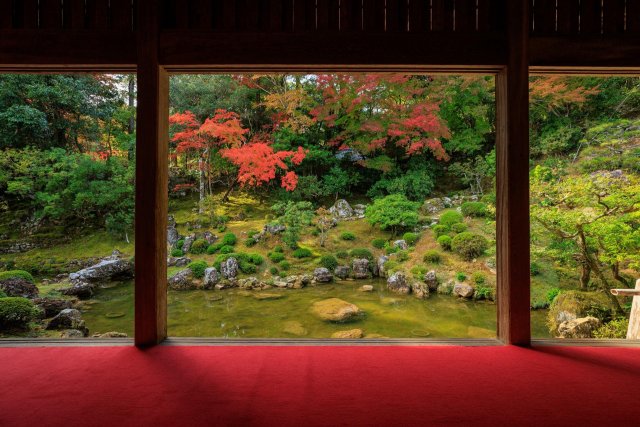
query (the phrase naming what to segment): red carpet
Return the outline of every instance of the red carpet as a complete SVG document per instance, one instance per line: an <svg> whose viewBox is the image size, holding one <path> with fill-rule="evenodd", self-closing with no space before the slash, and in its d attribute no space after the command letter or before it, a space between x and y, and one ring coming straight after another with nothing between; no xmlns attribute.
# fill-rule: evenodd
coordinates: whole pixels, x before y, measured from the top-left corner
<svg viewBox="0 0 640 427"><path fill-rule="evenodd" d="M161 346L144 351L131 347L0 348L0 426L199 426L428 426L435 425L488 426L640 426L640 349L608 348L550 348L526 349L507 347L184 347Z"/></svg>

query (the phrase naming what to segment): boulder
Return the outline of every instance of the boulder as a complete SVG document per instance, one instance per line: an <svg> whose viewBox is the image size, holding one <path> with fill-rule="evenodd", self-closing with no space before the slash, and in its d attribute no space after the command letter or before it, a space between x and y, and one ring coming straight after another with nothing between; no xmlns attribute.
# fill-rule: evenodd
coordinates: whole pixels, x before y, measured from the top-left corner
<svg viewBox="0 0 640 427"><path fill-rule="evenodd" d="M215 267L210 267L205 269L204 273L203 282L203 287L206 289L212 289L218 283L220 279L220 275Z"/></svg>
<svg viewBox="0 0 640 427"><path fill-rule="evenodd" d="M211 232L209 231L205 231L201 237L207 241L209 245L213 244L219 238Z"/></svg>
<svg viewBox="0 0 640 427"><path fill-rule="evenodd" d="M238 282L235 278L233 279L221 279L219 283L215 285L215 289L218 290L222 290L231 288L238 287Z"/></svg>
<svg viewBox="0 0 640 427"><path fill-rule="evenodd" d="M286 226L281 224L266 224L263 228L263 233L274 235L277 234L284 232L286 230Z"/></svg>
<svg viewBox="0 0 640 427"><path fill-rule="evenodd" d="M186 290L195 289L196 287L192 270L187 268L177 272L176 274L169 278L168 283L169 288L175 290Z"/></svg>
<svg viewBox="0 0 640 427"><path fill-rule="evenodd" d="M352 263L353 275L355 279L366 279L370 278L369 265L369 260L365 258L366 259L354 259Z"/></svg>
<svg viewBox="0 0 640 427"><path fill-rule="evenodd" d="M439 212L446 208L446 207L442 199L438 198L434 198L430 199L426 199L421 208L421 212L426 215L438 213Z"/></svg>
<svg viewBox="0 0 640 427"><path fill-rule="evenodd" d="M453 290L453 294L462 298L469 299L473 298L474 293L475 291L474 287L468 284L459 282L454 284Z"/></svg>
<svg viewBox="0 0 640 427"><path fill-rule="evenodd" d="M260 280L253 276L247 278L238 280L238 286L239 288L252 290L257 289L263 289L268 286L266 283L260 281Z"/></svg>
<svg viewBox="0 0 640 427"><path fill-rule="evenodd" d="M195 233L191 235L184 238L184 242L182 248L183 253L187 254L190 250L191 246L196 239Z"/></svg>
<svg viewBox="0 0 640 427"><path fill-rule="evenodd" d="M335 276L341 279L345 279L349 277L350 273L351 270L349 266L346 266L342 265L344 266L339 266L335 268L334 273Z"/></svg>
<svg viewBox="0 0 640 427"><path fill-rule="evenodd" d="M77 280L72 282L70 287L60 289L59 291L64 295L71 296L75 296L81 299L84 299L92 297L95 289L97 286L96 284L81 280Z"/></svg>
<svg viewBox="0 0 640 427"><path fill-rule="evenodd" d="M169 225L167 228L167 244L172 248L175 244L180 238L179 232L178 231L175 227L175 222L174 225Z"/></svg>
<svg viewBox="0 0 640 427"><path fill-rule="evenodd" d="M353 206L353 216L356 218L361 219L365 217L365 213L367 206L363 204L356 204L354 205Z"/></svg>
<svg viewBox="0 0 640 427"><path fill-rule="evenodd" d="M284 332L291 335L300 336L304 336L308 334L308 332L306 328L298 321L288 321L284 323L283 333Z"/></svg>
<svg viewBox="0 0 640 427"><path fill-rule="evenodd" d="M396 272L390 276L387 280L387 288L392 291L397 293L404 294L408 294L411 290L408 282L406 274L403 272Z"/></svg>
<svg viewBox="0 0 640 427"><path fill-rule="evenodd" d="M99 282L130 278L134 276L134 264L129 260L120 258L116 256L112 256L105 258L96 264L78 271L69 275L69 280L74 281Z"/></svg>
<svg viewBox="0 0 640 427"><path fill-rule="evenodd" d="M33 300L34 304L38 306L43 311L45 318L54 317L63 310L68 309L72 307L72 302L73 301L59 298L38 298Z"/></svg>
<svg viewBox="0 0 640 427"><path fill-rule="evenodd" d="M333 278L333 276L330 271L326 268L322 267L315 269L313 275L314 279L318 282L323 283L331 282Z"/></svg>
<svg viewBox="0 0 640 427"><path fill-rule="evenodd" d="M326 321L339 322L343 322L351 320L357 316L360 312L359 308L355 305L337 298L330 298L313 303L312 308L312 313L321 319Z"/></svg>
<svg viewBox="0 0 640 427"><path fill-rule="evenodd" d="M575 290L568 290L559 293L550 305L548 315L548 322L550 333L554 336L559 335L559 326L564 322L587 317L597 313L599 318L604 319L610 317L615 313L610 301L604 293L596 291L592 292L586 292Z"/></svg>
<svg viewBox="0 0 640 427"><path fill-rule="evenodd" d="M439 283L438 284L438 279L435 271L431 269L425 276L424 281L428 287L429 291L437 291Z"/></svg>
<svg viewBox="0 0 640 427"><path fill-rule="evenodd" d="M416 298L420 299L424 299L428 298L430 293L430 289L427 284L420 282L413 282L411 285L411 289L412 293Z"/></svg>
<svg viewBox="0 0 640 427"><path fill-rule="evenodd" d="M359 290L362 292L372 292L374 288L372 285L364 285L359 288Z"/></svg>
<svg viewBox="0 0 640 427"><path fill-rule="evenodd" d="M309 275L291 275L284 278L284 286L278 286L281 287L285 287L291 289L300 289L312 283L313 277Z"/></svg>
<svg viewBox="0 0 640 427"><path fill-rule="evenodd" d="M191 263L192 260L189 258L184 256L182 257L169 257L167 261L167 265L170 267L184 267Z"/></svg>
<svg viewBox="0 0 640 427"><path fill-rule="evenodd" d="M339 331L332 334L330 338L341 339L356 339L363 338L364 334L363 330L361 329L353 329L351 330Z"/></svg>
<svg viewBox="0 0 640 427"><path fill-rule="evenodd" d="M376 265L377 267L377 275L383 278L386 274L385 268L384 267L385 263L389 260L389 256L382 255L378 257Z"/></svg>
<svg viewBox="0 0 640 427"><path fill-rule="evenodd" d="M333 214L333 216L339 219L346 219L350 218L354 216L354 211L347 201L343 199L338 199L332 207L330 207L329 212Z"/></svg>
<svg viewBox="0 0 640 427"><path fill-rule="evenodd" d="M408 249L408 245L406 241L402 239L401 239L393 242L393 246L402 250L404 250Z"/></svg>
<svg viewBox="0 0 640 427"><path fill-rule="evenodd" d="M454 281L453 280L449 280L446 282L438 285L437 289L437 293L439 294L446 295L450 295L453 293L453 289L455 285Z"/></svg>
<svg viewBox="0 0 640 427"><path fill-rule="evenodd" d="M39 293L37 286L28 280L20 277L13 277L15 278L10 278L0 281L0 290L4 292L7 296L12 297L20 297L32 299L37 297Z"/></svg>
<svg viewBox="0 0 640 427"><path fill-rule="evenodd" d="M261 301L267 301L276 300L284 298L284 294L278 294L272 293L262 292L260 293L256 293L252 295L254 299Z"/></svg>
<svg viewBox="0 0 640 427"><path fill-rule="evenodd" d="M85 326L85 322L82 319L81 312L76 309L65 309L61 311L53 318L49 321L46 327L47 330L64 329L74 329L82 331L84 337L88 335L88 330Z"/></svg>
<svg viewBox="0 0 640 427"><path fill-rule="evenodd" d="M220 267L222 276L226 279L233 279L237 276L239 267L238 262L234 257L231 257L226 260L222 262Z"/></svg>
<svg viewBox="0 0 640 427"><path fill-rule="evenodd" d="M79 330L75 329L67 329L60 332L60 338L72 339L75 338L83 338L87 335L85 335L84 331Z"/></svg>
<svg viewBox="0 0 640 427"><path fill-rule="evenodd" d="M558 333L560 338L593 338L593 331L600 327L603 323L598 319L591 316L584 317L562 322L558 328Z"/></svg>
<svg viewBox="0 0 640 427"><path fill-rule="evenodd" d="M110 332L101 333L103 334L97 333L92 335L93 338L127 338L128 334L122 332L112 331L108 331Z"/></svg>

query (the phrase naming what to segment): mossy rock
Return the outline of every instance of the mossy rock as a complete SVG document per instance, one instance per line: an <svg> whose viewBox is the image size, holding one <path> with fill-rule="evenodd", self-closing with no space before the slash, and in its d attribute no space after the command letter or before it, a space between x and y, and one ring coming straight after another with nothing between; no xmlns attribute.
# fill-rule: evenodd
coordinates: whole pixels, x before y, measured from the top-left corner
<svg viewBox="0 0 640 427"><path fill-rule="evenodd" d="M605 323L611 319L614 312L614 309L611 302L603 292L587 292L571 290L569 291L561 291L550 306L548 316L548 326L551 333L554 337L558 335L558 327L562 322L579 318L590 316L598 318L601 322Z"/></svg>

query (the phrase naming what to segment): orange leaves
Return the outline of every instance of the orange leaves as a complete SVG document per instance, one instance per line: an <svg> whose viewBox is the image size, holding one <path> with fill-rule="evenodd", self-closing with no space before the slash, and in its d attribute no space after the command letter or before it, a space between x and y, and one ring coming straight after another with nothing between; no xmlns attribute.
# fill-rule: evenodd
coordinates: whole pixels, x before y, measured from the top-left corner
<svg viewBox="0 0 640 427"><path fill-rule="evenodd" d="M218 144L224 144L237 145L244 141L244 135L250 131L243 128L238 114L222 109L218 109L212 117L206 119L199 129L199 133L214 139Z"/></svg>
<svg viewBox="0 0 640 427"><path fill-rule="evenodd" d="M597 87L591 88L586 88L581 85L571 85L570 77L559 75L552 75L548 76L541 76L534 79L530 82L529 89L530 100L534 102L542 102L546 103L549 109L556 108L566 104L577 104L584 103L587 97L596 94L600 92Z"/></svg>

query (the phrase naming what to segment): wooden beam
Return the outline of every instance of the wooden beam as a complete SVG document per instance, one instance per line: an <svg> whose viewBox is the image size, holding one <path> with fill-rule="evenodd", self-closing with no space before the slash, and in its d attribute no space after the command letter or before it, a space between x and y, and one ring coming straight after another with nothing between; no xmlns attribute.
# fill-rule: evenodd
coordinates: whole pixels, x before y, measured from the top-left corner
<svg viewBox="0 0 640 427"><path fill-rule="evenodd" d="M580 35L551 37L531 37L529 45L530 61L531 66L542 67L563 67L590 68L597 72L598 68L635 67L640 67L640 37L636 35L610 36L605 37Z"/></svg>
<svg viewBox="0 0 640 427"><path fill-rule="evenodd" d="M498 312L497 335L505 344L530 345L530 283L529 190L528 173L529 169L528 82L528 37L529 33L528 14L529 0L511 0L506 2L507 32L507 65L496 77L497 211L497 306Z"/></svg>
<svg viewBox="0 0 640 427"><path fill-rule="evenodd" d="M166 337L167 295L167 251L166 236L168 209L168 102L169 81L168 75L158 62L158 45L159 9L156 0L140 0L138 8L138 20L140 31L138 39L138 86L136 152L135 257L135 342L137 346L146 346L158 344Z"/></svg>

